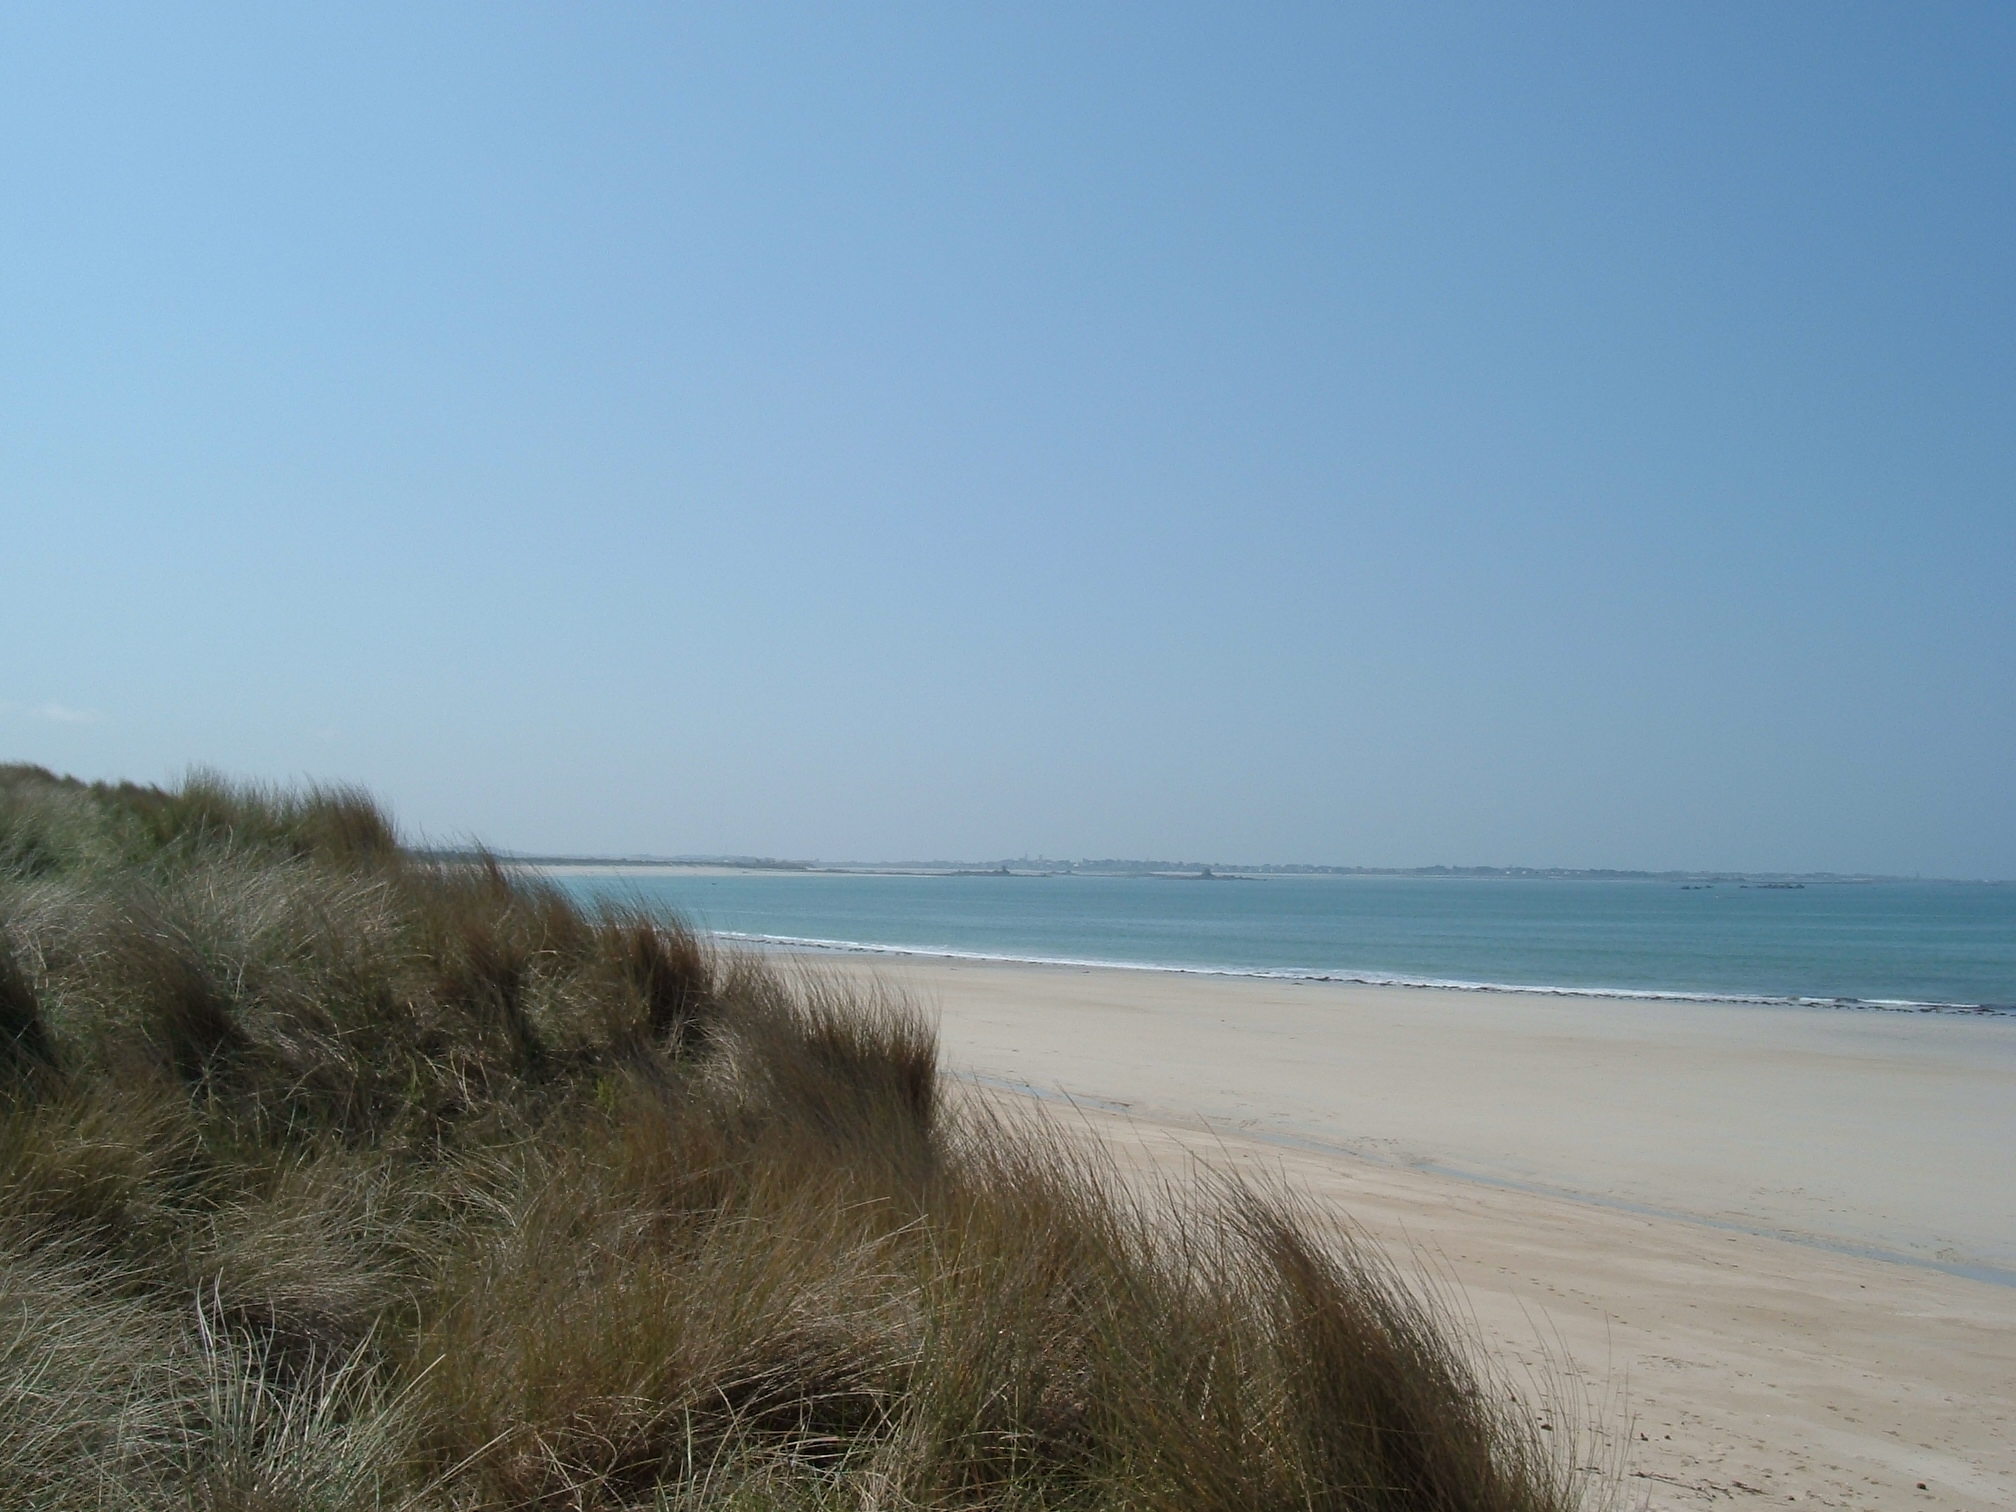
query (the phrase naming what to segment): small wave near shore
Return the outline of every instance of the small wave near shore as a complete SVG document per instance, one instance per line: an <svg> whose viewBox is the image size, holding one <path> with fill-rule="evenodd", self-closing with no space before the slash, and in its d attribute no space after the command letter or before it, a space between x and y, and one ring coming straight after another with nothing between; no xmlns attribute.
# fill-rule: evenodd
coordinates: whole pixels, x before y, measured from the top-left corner
<svg viewBox="0 0 2016 1512"><path fill-rule="evenodd" d="M1646 989L1624 987L1505 983L1405 975L1350 969L1277 968L1147 962L1128 960L979 951L954 948L715 929L714 938L777 949L920 958L994 964L1114 970L1232 978L1559 997L1823 1008L1881 1012L2016 1017L2016 1004L1954 1002Z"/></svg>

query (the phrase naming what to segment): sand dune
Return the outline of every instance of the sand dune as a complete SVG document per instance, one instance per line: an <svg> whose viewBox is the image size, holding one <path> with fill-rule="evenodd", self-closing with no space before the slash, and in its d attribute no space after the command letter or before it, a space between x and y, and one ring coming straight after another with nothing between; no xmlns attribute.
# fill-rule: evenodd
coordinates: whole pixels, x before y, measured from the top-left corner
<svg viewBox="0 0 2016 1512"><path fill-rule="evenodd" d="M823 957L818 968L891 974L940 1010L947 1067L980 1085L1035 1093L1138 1168L1204 1159L1261 1164L1344 1211L1374 1236L1457 1282L1500 1357L1527 1365L1564 1352L1595 1389L1618 1388L1628 1404L1631 1502L1657 1508L1771 1500L1829 1507L2016 1507L2016 1285L2016 1041L2016 1021L1498 995L927 961L867 964Z"/></svg>

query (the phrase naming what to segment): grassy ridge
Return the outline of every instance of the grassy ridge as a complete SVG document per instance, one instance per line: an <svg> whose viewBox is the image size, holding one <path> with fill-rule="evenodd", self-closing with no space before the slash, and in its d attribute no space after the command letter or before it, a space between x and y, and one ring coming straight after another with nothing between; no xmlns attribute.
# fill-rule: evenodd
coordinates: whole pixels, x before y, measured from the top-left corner
<svg viewBox="0 0 2016 1512"><path fill-rule="evenodd" d="M1583 1504L1574 1469L1509 1397L1482 1381L1418 1297L1287 1199L1225 1180L1139 1202L1081 1147L940 1094L932 1029L912 1008L717 952L667 920L613 908L594 914L493 864L445 867L408 856L379 810L352 790L274 792L198 777L176 790L82 784L0 767L0 1507L232 1509L762 1507L1565 1509Z"/></svg>

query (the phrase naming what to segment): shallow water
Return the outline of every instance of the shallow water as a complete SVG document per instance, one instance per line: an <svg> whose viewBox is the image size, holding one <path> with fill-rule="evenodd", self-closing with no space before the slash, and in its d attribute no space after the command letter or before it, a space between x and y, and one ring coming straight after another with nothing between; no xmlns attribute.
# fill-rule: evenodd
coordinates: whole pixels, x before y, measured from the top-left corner
<svg viewBox="0 0 2016 1512"><path fill-rule="evenodd" d="M1730 882L1693 890L1662 881L1279 876L1249 881L1124 877L942 876L779 873L720 875L666 871L565 875L555 879L582 898L623 898L674 909L695 924L732 937L845 948L1414 984L1921 1007L1997 1007L2016 1012L2016 885L1949 883L1812 884L1796 889L1744 888Z"/></svg>

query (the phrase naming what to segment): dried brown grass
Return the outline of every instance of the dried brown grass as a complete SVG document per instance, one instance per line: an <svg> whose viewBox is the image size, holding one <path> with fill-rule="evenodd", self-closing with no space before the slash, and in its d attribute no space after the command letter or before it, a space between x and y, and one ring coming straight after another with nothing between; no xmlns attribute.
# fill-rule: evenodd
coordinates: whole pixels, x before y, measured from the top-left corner
<svg viewBox="0 0 2016 1512"><path fill-rule="evenodd" d="M942 1100L932 1026L910 1005L716 950L670 921L624 909L595 913L487 858L449 866L402 854L381 814L347 789L292 795L200 778L175 791L72 785L25 768L0 771L0 1504L38 1508L465 1509L745 1507L1246 1508L1554 1512L1603 1499L1423 1293L1294 1197L1218 1176L1147 1192L1123 1184L1095 1148L986 1103Z"/></svg>

